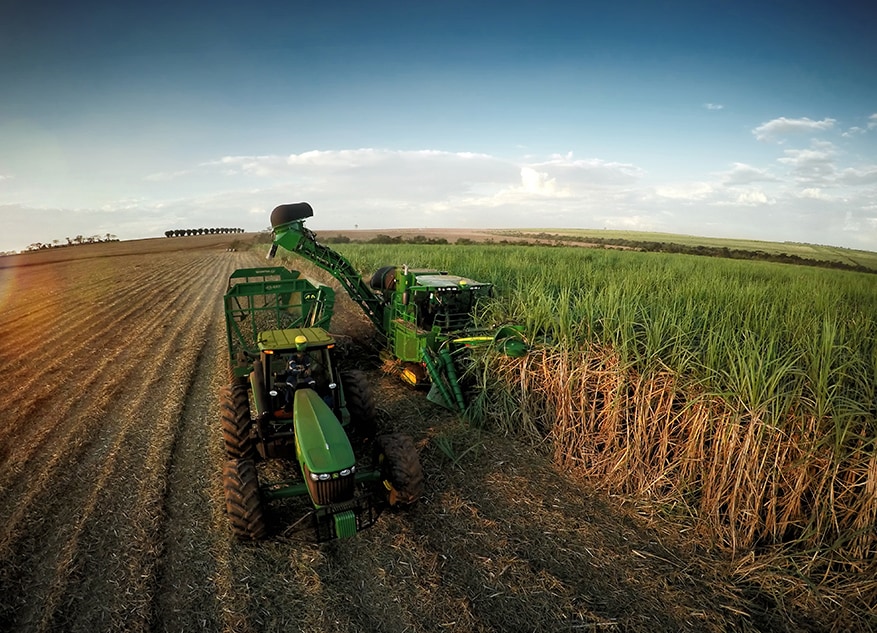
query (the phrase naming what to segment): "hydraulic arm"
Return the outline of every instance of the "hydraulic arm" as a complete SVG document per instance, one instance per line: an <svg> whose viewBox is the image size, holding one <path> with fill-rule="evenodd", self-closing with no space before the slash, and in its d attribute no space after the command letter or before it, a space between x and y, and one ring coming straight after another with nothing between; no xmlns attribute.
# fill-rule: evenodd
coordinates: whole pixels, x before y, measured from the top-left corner
<svg viewBox="0 0 877 633"><path fill-rule="evenodd" d="M293 253L297 254L328 272L340 282L352 300L358 303L379 332L386 335L385 328L384 313L387 308L381 296L373 292L353 266L343 256L331 249L317 242L315 234L304 226L303 219L313 216L313 209L307 202L286 204L276 207L271 214L271 222L274 233L274 243L269 253L269 258L273 258L278 245Z"/></svg>

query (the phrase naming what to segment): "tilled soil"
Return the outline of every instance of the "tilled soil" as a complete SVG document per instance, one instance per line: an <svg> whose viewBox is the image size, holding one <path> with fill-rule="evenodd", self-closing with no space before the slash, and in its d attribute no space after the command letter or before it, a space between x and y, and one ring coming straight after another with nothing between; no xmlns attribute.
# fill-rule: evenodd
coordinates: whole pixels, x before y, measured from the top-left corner
<svg viewBox="0 0 877 633"><path fill-rule="evenodd" d="M772 608L743 596L698 549L669 528L650 525L626 505L591 492L552 468L539 449L472 428L404 386L378 366L368 323L344 297L338 297L337 333L351 337L344 361L369 372L377 391L382 428L410 433L416 441L427 478L426 496L411 511L383 513L377 525L349 540L316 545L294 523L309 510L305 499L271 504L273 537L257 544L235 542L224 514L221 474L224 454L218 418L218 390L228 378L222 296L231 270L264 263L256 255L214 247L154 254L131 253L42 264L32 257L26 266L0 269L0 368L4 396L0 436L0 631L556 631L585 630L678 631L784 629L795 626L773 619Z"/></svg>

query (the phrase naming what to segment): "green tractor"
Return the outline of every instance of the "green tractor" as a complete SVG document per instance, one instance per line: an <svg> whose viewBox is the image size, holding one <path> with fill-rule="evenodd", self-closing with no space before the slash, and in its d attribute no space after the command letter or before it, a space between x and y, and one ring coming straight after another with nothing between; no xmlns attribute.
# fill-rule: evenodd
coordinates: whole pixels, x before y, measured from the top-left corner
<svg viewBox="0 0 877 633"><path fill-rule="evenodd" d="M311 262L330 273L360 307L386 341L386 354L401 365L400 376L414 386L431 386L428 399L447 408L463 412L466 408L466 398L461 383L460 366L473 347L492 346L508 356L519 357L527 353L528 347L517 326L506 325L490 331L476 329L473 324L473 313L478 303L493 295L493 285L435 269L411 269L406 266L386 266L378 269L367 284L353 266L343 256L317 241L315 234L304 226L304 220L313 215L313 208L305 202L277 206L270 217L274 238L268 257L273 258L279 246Z"/></svg>
<svg viewBox="0 0 877 633"><path fill-rule="evenodd" d="M421 496L424 476L412 438L401 434L376 435L375 406L370 384L363 371L338 369L335 360L335 341L328 332L334 300L333 290L282 267L240 269L231 274L224 300L228 342L233 380L221 393L221 421L227 459L223 473L227 514L234 534L241 539L262 539L269 533L268 501L308 495L312 504L312 525L317 542L349 537L372 525L385 507L411 505ZM295 460L298 465L293 477L265 482L256 462L275 459Z"/></svg>

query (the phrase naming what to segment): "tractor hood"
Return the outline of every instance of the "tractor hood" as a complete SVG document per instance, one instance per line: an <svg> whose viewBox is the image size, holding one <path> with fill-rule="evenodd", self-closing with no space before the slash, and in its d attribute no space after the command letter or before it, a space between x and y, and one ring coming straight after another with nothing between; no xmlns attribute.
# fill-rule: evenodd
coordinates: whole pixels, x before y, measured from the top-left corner
<svg viewBox="0 0 877 633"><path fill-rule="evenodd" d="M298 389L295 394L293 404L296 446L300 461L312 473L338 473L342 470L351 468L355 463L354 453L344 429L330 408L315 391L308 389Z"/></svg>

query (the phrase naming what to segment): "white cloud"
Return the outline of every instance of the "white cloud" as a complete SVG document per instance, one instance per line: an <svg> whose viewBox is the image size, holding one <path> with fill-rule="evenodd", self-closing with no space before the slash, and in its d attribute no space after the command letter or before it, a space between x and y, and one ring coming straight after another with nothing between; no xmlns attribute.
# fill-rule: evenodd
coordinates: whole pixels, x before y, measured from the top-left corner
<svg viewBox="0 0 877 633"><path fill-rule="evenodd" d="M4 224L7 217L52 217L52 221L31 227L32 236L20 232L3 236L15 241L1 250L22 247L31 242L78 234L114 233L124 238L160 235L169 228L223 224L253 230L266 229L270 210L279 203L307 200L314 206L315 216L307 222L314 231L354 227L380 229L411 227L518 227L621 228L701 235L818 242L877 249L877 234L868 231L870 221L877 213L877 164L843 163L839 148L827 142L813 142L805 149L786 149L775 164L766 168L743 162L730 162L727 170L706 175L691 171L692 180L661 179L631 162L575 157L571 152L511 160L481 153L428 150L413 151L367 148L270 155L228 155L183 169L154 174L143 191L133 191L130 198L99 202L93 210L29 211L27 206L12 204L10 193L0 211ZM844 227L860 226L858 233ZM0 191L11 189L5 181Z"/></svg>
<svg viewBox="0 0 877 633"><path fill-rule="evenodd" d="M554 155L545 161L529 163L532 168L544 170L563 178L564 182L568 182L574 186L587 188L596 187L613 187L633 184L645 175L645 171L633 164L608 161L594 158L590 159L575 159L571 153L564 155Z"/></svg>
<svg viewBox="0 0 877 633"><path fill-rule="evenodd" d="M767 195L762 189L749 189L739 193L736 200L736 203L747 206L757 206L774 204L775 200Z"/></svg>
<svg viewBox="0 0 877 633"><path fill-rule="evenodd" d="M704 182L687 183L666 185L656 187L655 192L659 197L677 200L699 201L704 199L714 192L715 188L712 184Z"/></svg>
<svg viewBox="0 0 877 633"><path fill-rule="evenodd" d="M719 175L724 185L743 185L755 182L774 182L778 179L770 173L767 169L762 169L743 163L735 162L729 171L720 173Z"/></svg>
<svg viewBox="0 0 877 633"><path fill-rule="evenodd" d="M716 111L724 109L725 106L721 104L711 103L704 103L703 106L706 110Z"/></svg>
<svg viewBox="0 0 877 633"><path fill-rule="evenodd" d="M877 165L872 165L861 168L846 168L840 172L839 179L846 184L855 185L877 184Z"/></svg>
<svg viewBox="0 0 877 633"><path fill-rule="evenodd" d="M222 174L230 176L245 174L260 177L270 177L282 173L287 165L285 158L277 155L263 155L261 156L225 156L217 160L205 162L199 166L208 168L216 166L222 167Z"/></svg>
<svg viewBox="0 0 877 633"><path fill-rule="evenodd" d="M180 170L172 172L158 172L145 176L144 179L151 182L165 182L177 179L192 173L192 169L187 169L185 170Z"/></svg>
<svg viewBox="0 0 877 633"><path fill-rule="evenodd" d="M856 136L865 134L872 130L877 129L877 112L869 116L867 121L862 128L860 125L852 126L849 129L842 133L842 137L849 138Z"/></svg>
<svg viewBox="0 0 877 633"><path fill-rule="evenodd" d="M618 194L635 185L644 174L643 170L632 164L592 159L576 159L572 153L552 155L546 159L515 162L480 153L428 150L408 151L363 148L355 150L314 151L286 156L228 156L204 164L214 169L232 170L241 182L252 182L261 187L279 187L326 199L332 199L354 191L366 205L380 200L385 210L382 220L392 227L390 209L404 208L409 217L423 211L432 217L439 212L445 215L446 224L454 219L472 224L501 226L505 220L514 221L515 215L505 216L499 210L531 204L536 199L576 199L581 206L598 197L603 206ZM557 218L558 223L573 212L565 209ZM490 223L484 209L496 210ZM398 222L411 223L410 219L400 216Z"/></svg>
<svg viewBox="0 0 877 633"><path fill-rule="evenodd" d="M521 167L521 180L523 189L528 193L544 196L569 196L568 190L560 190L557 186L556 178L550 178L548 174L544 172L540 172L530 167Z"/></svg>
<svg viewBox="0 0 877 633"><path fill-rule="evenodd" d="M817 200L826 200L831 199L827 195L823 193L822 189L816 187L804 188L800 193L799 196L803 198L807 198Z"/></svg>
<svg viewBox="0 0 877 633"><path fill-rule="evenodd" d="M798 183L815 183L825 185L831 184L835 180L836 172L834 163L835 157L834 147L831 143L823 142L814 142L809 149L790 149L784 150L785 157L777 159L779 163L790 166L792 175Z"/></svg>
<svg viewBox="0 0 877 633"><path fill-rule="evenodd" d="M637 214L632 215L616 216L605 217L601 228L620 230L649 231L653 231L661 227L653 216Z"/></svg>
<svg viewBox="0 0 877 633"><path fill-rule="evenodd" d="M804 118L792 119L784 117L780 117L764 123L754 129L753 133L758 141L770 141L789 134L822 132L833 128L837 119L827 118L819 121L815 121L805 117Z"/></svg>

